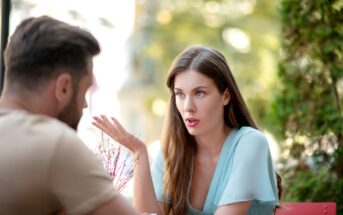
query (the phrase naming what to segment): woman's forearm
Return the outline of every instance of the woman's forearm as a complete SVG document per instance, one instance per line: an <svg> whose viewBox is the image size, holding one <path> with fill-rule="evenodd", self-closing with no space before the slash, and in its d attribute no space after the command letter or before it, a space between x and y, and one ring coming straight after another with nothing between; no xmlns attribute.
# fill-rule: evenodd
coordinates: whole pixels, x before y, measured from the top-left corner
<svg viewBox="0 0 343 215"><path fill-rule="evenodd" d="M134 152L135 159L134 180L134 205L140 212L162 214L162 211L158 203L155 193L152 181L151 171L150 170L149 157L147 149L145 145L141 145L139 149Z"/></svg>

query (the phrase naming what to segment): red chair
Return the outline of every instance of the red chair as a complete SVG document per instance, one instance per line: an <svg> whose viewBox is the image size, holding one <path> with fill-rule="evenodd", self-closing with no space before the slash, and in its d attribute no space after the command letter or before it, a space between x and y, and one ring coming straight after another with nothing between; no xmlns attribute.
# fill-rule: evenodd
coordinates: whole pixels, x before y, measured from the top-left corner
<svg viewBox="0 0 343 215"><path fill-rule="evenodd" d="M287 203L281 203L281 208L277 209L276 211L276 215L336 215L336 203L334 202L293 202L295 203L289 202L285 202Z"/></svg>

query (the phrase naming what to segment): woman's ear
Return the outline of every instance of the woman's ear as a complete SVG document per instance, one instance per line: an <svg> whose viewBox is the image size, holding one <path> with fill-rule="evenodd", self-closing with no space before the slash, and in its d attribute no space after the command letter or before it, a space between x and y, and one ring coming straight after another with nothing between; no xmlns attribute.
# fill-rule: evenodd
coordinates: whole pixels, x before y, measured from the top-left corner
<svg viewBox="0 0 343 215"><path fill-rule="evenodd" d="M230 101L230 94L228 89L226 89L223 94L223 105L226 106Z"/></svg>
<svg viewBox="0 0 343 215"><path fill-rule="evenodd" d="M60 109L62 109L69 104L70 100L72 99L73 93L73 87L72 78L70 74L66 73L63 73L57 77L55 81L55 97L58 103L59 110Z"/></svg>

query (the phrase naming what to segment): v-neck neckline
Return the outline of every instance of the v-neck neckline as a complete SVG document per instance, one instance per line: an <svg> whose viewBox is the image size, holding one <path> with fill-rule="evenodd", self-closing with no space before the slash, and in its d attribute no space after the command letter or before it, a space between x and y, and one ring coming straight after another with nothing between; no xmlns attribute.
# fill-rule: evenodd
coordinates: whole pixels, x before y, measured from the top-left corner
<svg viewBox="0 0 343 215"><path fill-rule="evenodd" d="M189 183L188 193L187 200L188 207L193 211L199 213L210 213L212 205L210 200L209 198L213 196L213 194L217 192L217 189L214 182L218 181L220 176L220 171L219 166L222 166L222 163L225 159L225 155L224 157L223 152L227 151L227 148L230 147L230 143L234 138L234 137L238 130L237 128L233 128L225 140L221 149L218 161L215 167L214 173L211 180L209 187L204 204L202 211L200 211L192 207L192 206L189 202L189 194L191 186L191 183ZM192 160L191 172L191 176L190 180L192 181L193 173L193 162Z"/></svg>

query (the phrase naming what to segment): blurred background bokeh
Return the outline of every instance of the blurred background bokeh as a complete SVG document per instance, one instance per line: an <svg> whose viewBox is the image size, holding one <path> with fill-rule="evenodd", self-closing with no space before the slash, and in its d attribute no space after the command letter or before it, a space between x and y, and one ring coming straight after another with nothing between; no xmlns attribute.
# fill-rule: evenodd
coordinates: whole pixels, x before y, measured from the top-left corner
<svg viewBox="0 0 343 215"><path fill-rule="evenodd" d="M19 22L27 17L45 14L88 29L98 38L103 52L95 59L94 68L96 83L87 95L89 106L85 111L79 127L79 135L91 149L99 139L99 133L91 124L91 116L101 113L117 117L129 131L140 137L149 146L152 158L158 147L169 95L166 86L166 75L175 56L190 45L206 45L217 49L225 55L245 99L259 127L267 134L275 166L283 178L284 195L282 201L333 201L337 203L339 214L343 214L343 14L343 0L274 0L136 0L114 1L99 0L95 1L75 0L13 0L11 4L10 34ZM126 194L131 195L129 189Z"/></svg>

